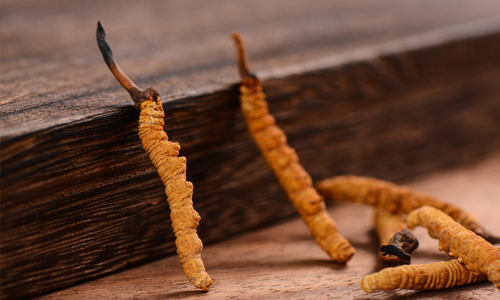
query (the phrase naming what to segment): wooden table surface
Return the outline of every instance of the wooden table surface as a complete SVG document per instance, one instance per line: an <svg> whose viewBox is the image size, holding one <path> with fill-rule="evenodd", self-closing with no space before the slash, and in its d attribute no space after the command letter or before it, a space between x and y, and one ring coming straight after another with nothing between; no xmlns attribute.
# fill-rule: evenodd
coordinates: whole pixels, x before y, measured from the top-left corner
<svg viewBox="0 0 500 300"><path fill-rule="evenodd" d="M441 291L401 291L366 293L360 288L360 281L363 276L380 270L391 265L379 261L377 253L378 244L372 232L373 209L366 206L347 204L335 204L330 210L345 236L352 242L357 251L354 257L345 265L333 263L315 243L301 220L297 219L272 227L245 234L231 240L206 246L202 253L207 269L215 280L213 288L207 293L196 291L186 279L175 256L167 258L43 296L38 300L73 299L216 299L239 298L274 299L462 299L499 299L500 291L495 291L492 284L487 282ZM500 198L500 152L480 162L430 175L407 183L411 187L457 204L477 216L482 223L496 234L500 234L500 220L498 213ZM420 241L420 246L413 255L412 264L449 260L449 256L437 250L437 241L430 238L424 228L417 228L415 232Z"/></svg>
<svg viewBox="0 0 500 300"><path fill-rule="evenodd" d="M0 12L1 55L0 98L0 178L1 298L19 298L43 293L171 255L176 250L163 186L137 135L137 117L129 97L105 66L94 39L97 20L103 21L116 57L122 68L142 87L157 86L162 96L166 117L165 129L172 141L179 142L188 161L187 177L195 185L194 206L203 218L198 232L205 242L223 241L237 234L288 219L296 213L249 136L239 109L234 46L229 36L232 30L241 30L248 47L252 68L262 79L270 109L314 181L333 175L356 174L399 182L479 160L500 148L500 1L422 0L340 0L212 1L55 0L3 0ZM184 288L184 282L174 258L162 263ZM217 286L207 297L215 297L227 281L213 264ZM354 222L343 215L338 218L345 224ZM298 252L296 261L311 259ZM354 268L356 260L347 266Z"/></svg>

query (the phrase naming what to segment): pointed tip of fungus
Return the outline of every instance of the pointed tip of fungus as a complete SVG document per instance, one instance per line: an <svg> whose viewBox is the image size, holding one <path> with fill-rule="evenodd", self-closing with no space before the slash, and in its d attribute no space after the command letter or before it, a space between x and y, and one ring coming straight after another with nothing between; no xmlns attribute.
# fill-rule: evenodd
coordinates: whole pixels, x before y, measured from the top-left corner
<svg viewBox="0 0 500 300"><path fill-rule="evenodd" d="M100 20L98 20L97 25L98 26L97 29L99 31L104 32L104 29Z"/></svg>
<svg viewBox="0 0 500 300"><path fill-rule="evenodd" d="M99 20L97 24L96 36L97 42L101 53L105 62L112 73L121 85L128 91L131 96L134 103L135 108L139 109L141 103L148 99L152 94L147 91L151 89L144 90L140 89L124 72L119 66L116 62L114 58L113 53L106 39L106 34L102 24Z"/></svg>
<svg viewBox="0 0 500 300"><path fill-rule="evenodd" d="M102 24L100 21L98 21L96 33L97 43L105 61L109 68L115 64L112 50L107 42L106 38L106 34Z"/></svg>
<svg viewBox="0 0 500 300"><path fill-rule="evenodd" d="M106 44L107 46L106 38L106 34L103 26L101 22L99 20L97 24L96 36L99 48L100 48L101 52L103 52L103 50L109 50L107 51L111 52L111 57L113 55L110 48L109 48L109 44L108 47L109 49L106 49Z"/></svg>
<svg viewBox="0 0 500 300"><path fill-rule="evenodd" d="M238 67L240 75L243 79L245 78L256 77L249 72L248 60L246 50L241 34L237 31L233 31L231 35L235 43L238 59Z"/></svg>
<svg viewBox="0 0 500 300"><path fill-rule="evenodd" d="M231 33L231 35L233 38L233 39L237 40L241 40L241 33L240 35L239 31L235 30Z"/></svg>

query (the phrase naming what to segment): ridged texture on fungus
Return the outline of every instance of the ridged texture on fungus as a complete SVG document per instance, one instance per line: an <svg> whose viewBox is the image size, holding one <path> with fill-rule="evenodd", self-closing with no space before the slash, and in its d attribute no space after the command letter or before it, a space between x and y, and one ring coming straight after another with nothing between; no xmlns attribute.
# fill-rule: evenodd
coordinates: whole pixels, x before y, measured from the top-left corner
<svg viewBox="0 0 500 300"><path fill-rule="evenodd" d="M470 270L476 273L482 273L487 275L488 279L498 288L500 288L500 250L495 247L481 237L466 229L461 225L456 222L449 216L436 208L426 206L413 211L409 214L407 220L407 227L412 228L419 226L426 227L430 236L439 240L439 249L458 259L458 261L462 263Z"/></svg>
<svg viewBox="0 0 500 300"><path fill-rule="evenodd" d="M415 290L437 290L454 287L480 282L486 280L487 276L483 274L475 274L467 268L456 259L446 262L439 262L427 264L409 265L401 266L390 268L386 268L379 272L371 275L364 276L361 282L362 289L367 292L372 292L378 290L410 289Z"/></svg>
<svg viewBox="0 0 500 300"><path fill-rule="evenodd" d="M192 200L193 188L192 182L186 181L186 157L178 157L180 145L169 141L167 134L163 131L164 115L162 104L159 98L143 102L140 106L141 111L139 121L139 135L143 146L157 170L165 186L165 190L171 210L171 220L176 239L177 252L187 278L197 287L207 292L213 282L206 272L201 256L203 245L197 234L197 227L201 218L194 209Z"/></svg>
<svg viewBox="0 0 500 300"><path fill-rule="evenodd" d="M313 186L311 177L300 164L295 150L288 145L286 135L275 123L274 117L269 113L266 101L259 82L258 78L243 78L240 88L241 109L245 118L249 130L253 138L270 167L274 172L282 187L297 210L300 214L318 243L333 259L339 262L346 262L351 258L355 251L349 243L338 231L337 226L326 210L323 198L317 192Z"/></svg>
<svg viewBox="0 0 500 300"><path fill-rule="evenodd" d="M316 186L319 193L325 197L337 201L353 202L371 205L389 211L394 214L407 214L416 209L423 206L431 206L443 211L463 226L486 238L487 233L474 217L457 207L446 202L425 194L419 193L407 187L399 186L389 182L367 177L349 176L339 176L320 181Z"/></svg>

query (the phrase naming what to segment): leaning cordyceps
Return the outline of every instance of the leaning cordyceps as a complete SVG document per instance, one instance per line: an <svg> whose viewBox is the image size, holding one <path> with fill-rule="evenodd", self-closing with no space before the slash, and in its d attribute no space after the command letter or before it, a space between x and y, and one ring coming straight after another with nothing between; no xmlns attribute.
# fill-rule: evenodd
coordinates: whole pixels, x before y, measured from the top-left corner
<svg viewBox="0 0 500 300"><path fill-rule="evenodd" d="M475 274L457 260L458 259L454 259L447 262L439 262L427 264L421 264L395 267L391 268L386 268L379 272L371 275L364 276L361 282L361 286L363 290L370 293L379 290L409 289L414 290L437 290L461 286L468 284L480 282L486 280L487 276L481 273Z"/></svg>
<svg viewBox="0 0 500 300"><path fill-rule="evenodd" d="M156 88L150 88L143 90L138 87L128 78L115 61L111 49L106 40L105 31L99 21L96 34L99 47L105 61L111 71L121 84L130 94L134 102L136 109L140 110L139 125L139 135L143 146L156 168L165 186L165 190L171 210L171 220L176 239L177 252L185 274L194 285L204 291L208 291L213 281L206 272L201 256L203 245L197 234L197 227L201 218L194 209L192 200L193 188L192 182L186 181L186 159L178 156L180 148L179 144L168 141L168 135L163 131L164 119L163 106Z"/></svg>
<svg viewBox="0 0 500 300"><path fill-rule="evenodd" d="M282 187L297 210L300 214L318 243L333 259L339 262L346 262L351 258L355 251L349 243L339 232L335 223L326 210L323 198L317 192L312 185L312 179L300 164L295 150L287 144L286 134L275 124L275 118L269 113L266 101L258 78L249 72L246 54L241 36L237 33L232 33L237 49L239 70L242 80L240 87L240 93L241 110L245 118L249 130L253 138L267 162L277 177Z"/></svg>
<svg viewBox="0 0 500 300"><path fill-rule="evenodd" d="M489 280L498 288L500 288L500 251L481 237L466 229L442 211L432 207L425 206L411 212L408 216L406 221L408 228L413 228L417 226L422 226L426 228L430 236L439 240L439 249L458 259L458 261L464 264L467 268L473 272L486 274Z"/></svg>
<svg viewBox="0 0 500 300"><path fill-rule="evenodd" d="M444 201L439 200L431 196L417 192L407 187L399 186L389 182L367 177L349 176L337 176L329 179L323 180L316 184L317 191L326 198L336 201L356 202L357 203L368 204L388 211L394 214L407 214L416 209L423 206L431 206L440 209L466 228L471 230L485 239L492 243L499 243L500 239L489 234L479 223L474 217L457 207Z"/></svg>
<svg viewBox="0 0 500 300"><path fill-rule="evenodd" d="M399 215L395 215L381 209L377 209L375 217L375 228L381 247L379 252L381 259L388 262L410 264L411 260L410 254L418 247L418 239L409 231Z"/></svg>

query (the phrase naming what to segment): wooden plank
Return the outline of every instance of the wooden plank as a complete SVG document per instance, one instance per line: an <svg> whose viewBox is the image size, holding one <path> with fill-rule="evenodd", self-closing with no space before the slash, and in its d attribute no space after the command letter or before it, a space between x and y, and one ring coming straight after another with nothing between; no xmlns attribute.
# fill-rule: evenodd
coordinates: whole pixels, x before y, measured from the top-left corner
<svg viewBox="0 0 500 300"><path fill-rule="evenodd" d="M498 13L496 1L484 6L460 3L455 14L422 13L427 9L416 0L407 11L393 1L370 5L358 2L300 4L284 9L283 2L245 4L246 11L233 7L235 14L225 13L208 27L196 26L207 4L199 5L192 11L193 3L175 2L179 16L170 15L179 27L142 22L173 7L140 6L134 2L85 2L71 3L52 1L42 5L28 1L4 2L1 9L2 57L0 137L1 146L1 297L22 297L47 291L172 254L174 247L163 187L137 137L137 116L128 97L106 70L94 41L94 23L85 27L90 16L102 18L121 64L140 85L156 85L167 100L164 104L167 116L165 129L173 141L179 141L188 160L188 177L195 185L195 207L202 216L200 235L205 242L222 240L239 233L294 216L294 211L250 139L238 110L234 53L228 34L235 26L231 18L240 18L252 57L252 66L263 75L271 110L315 180L337 174L353 173L393 180L401 180L477 159L500 147L500 79L497 74L500 67L500 21L495 18L375 46L384 41ZM336 22L327 12L344 17L343 25L325 26ZM455 2L444 2L435 9L445 11ZM113 14L97 14L104 7L115 10ZM393 21L385 23L388 13L396 16ZM419 11L424 18L409 18ZM171 44L157 41L162 36ZM193 34L181 34L188 27ZM368 23L354 22L364 18Z"/></svg>
<svg viewBox="0 0 500 300"><path fill-rule="evenodd" d="M239 79L235 67L235 53L229 35L235 29L241 30L248 44L253 68L259 72L279 72L284 69L361 48L468 22L497 17L500 13L500 3L495 0L483 0L481 4L443 0L438 5L432 0L412 0L403 2L396 0L372 1L352 0L332 1L272 1L260 0L235 3L227 0L217 0L204 3L193 0L164 1L154 0L138 3L134 1L100 1L86 0L75 2L52 0L42 2L31 0L2 0L1 18L2 54L0 58L2 67L0 91L0 139L99 116L109 116L130 105L130 99L107 70L97 49L95 38L96 23L99 18L107 28L109 40L122 67L139 85L157 87L164 99L182 99L227 89Z"/></svg>
<svg viewBox="0 0 500 300"><path fill-rule="evenodd" d="M499 292L488 282L439 291L415 291L405 290L389 292L381 291L369 295L361 290L360 283L362 277L393 265L381 261L377 255L378 242L372 232L373 209L366 206L344 204L335 206L330 210L345 235L355 246L357 252L345 266L331 261L312 239L302 221L298 219L279 225L242 235L234 239L205 247L203 255L206 265L216 282L208 293L194 290L186 280L175 257L166 258L155 262L36 298L40 300L73 299L200 299L222 299L233 298L256 299L433 299L498 299ZM443 172L428 175L420 179L406 182L411 187L440 197L461 206L479 218L483 224L499 234L500 222L495 209L500 201L500 191L498 185L500 181L500 152L479 162ZM437 250L438 242L429 237L425 229L416 227L415 233L420 241L420 247L413 253L412 263L416 264L450 260L448 255Z"/></svg>

